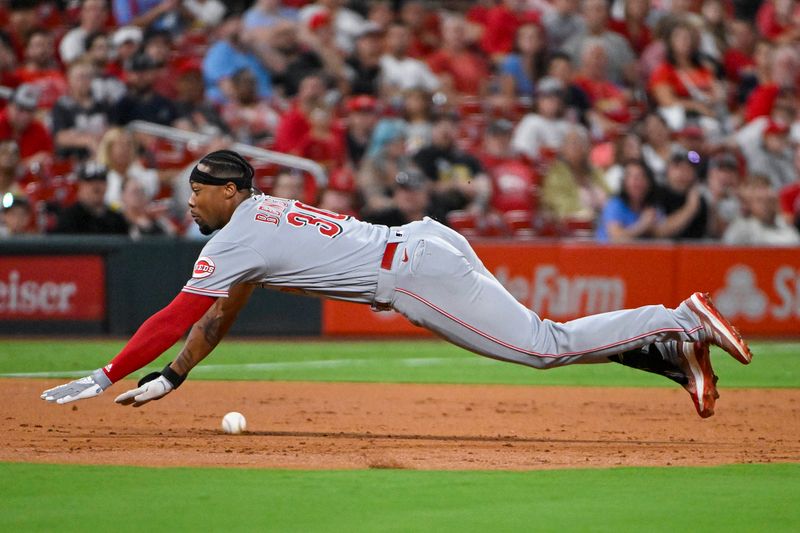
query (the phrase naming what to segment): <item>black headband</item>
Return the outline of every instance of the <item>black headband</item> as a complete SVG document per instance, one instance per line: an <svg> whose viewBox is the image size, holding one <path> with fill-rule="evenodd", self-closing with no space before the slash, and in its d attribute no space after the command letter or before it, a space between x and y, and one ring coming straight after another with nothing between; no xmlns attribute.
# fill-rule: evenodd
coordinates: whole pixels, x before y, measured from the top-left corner
<svg viewBox="0 0 800 533"><path fill-rule="evenodd" d="M195 182L208 185L221 186L229 182L234 183L239 190L251 188L254 175L254 170L250 163L239 154L230 150L219 150L206 155L200 160L199 164L213 164L213 161L206 163L207 160L222 160L240 167L243 171L244 176L240 177L217 177L198 169L197 164L192 170L189 178L191 182Z"/></svg>

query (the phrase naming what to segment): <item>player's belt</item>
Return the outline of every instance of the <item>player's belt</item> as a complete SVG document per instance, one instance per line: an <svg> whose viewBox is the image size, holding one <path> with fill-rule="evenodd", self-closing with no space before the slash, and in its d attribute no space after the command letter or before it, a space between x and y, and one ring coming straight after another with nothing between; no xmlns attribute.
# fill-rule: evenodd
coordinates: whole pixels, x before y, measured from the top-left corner
<svg viewBox="0 0 800 533"><path fill-rule="evenodd" d="M400 243L405 241L407 238L405 231L399 227L392 227L390 230L386 246L381 261L381 269L386 270L391 270L395 254Z"/></svg>

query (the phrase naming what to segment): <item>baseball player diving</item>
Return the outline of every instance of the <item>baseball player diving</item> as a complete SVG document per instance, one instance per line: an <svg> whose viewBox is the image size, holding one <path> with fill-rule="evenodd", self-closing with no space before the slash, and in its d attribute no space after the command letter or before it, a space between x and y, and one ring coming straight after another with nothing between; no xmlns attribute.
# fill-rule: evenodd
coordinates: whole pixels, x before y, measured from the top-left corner
<svg viewBox="0 0 800 533"><path fill-rule="evenodd" d="M192 277L172 302L145 321L123 349L106 366L85 377L46 391L40 396L47 401L62 404L99 395L111 385L156 359L192 328L178 357L162 370L143 377L138 387L116 396L116 403L137 407L163 397L179 387L191 370L219 344L256 287L276 288L371 305L376 310L396 310L413 323L426 328L457 345L487 357L543 369L579 363L617 363L666 376L683 386L689 393L700 417L712 416L718 395L708 345L715 344L745 365L753 358L746 343L705 294L695 293L674 309L653 305L589 316L563 323L542 319L517 301L484 266L464 237L430 218L397 227L374 225L292 200L265 195L252 189L253 167L236 152L221 149L204 156L191 171L190 213L204 235L219 230L206 244L194 266Z"/></svg>

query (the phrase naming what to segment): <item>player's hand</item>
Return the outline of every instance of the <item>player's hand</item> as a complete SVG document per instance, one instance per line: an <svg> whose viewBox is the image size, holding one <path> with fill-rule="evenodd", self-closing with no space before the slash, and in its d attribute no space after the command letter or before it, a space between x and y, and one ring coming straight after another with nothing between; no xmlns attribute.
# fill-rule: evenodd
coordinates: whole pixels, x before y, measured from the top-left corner
<svg viewBox="0 0 800 533"><path fill-rule="evenodd" d="M115 400L116 403L123 405L133 405L133 407L139 407L147 403L152 400L156 400L163 397L173 390L173 384L159 373L154 373L144 377L139 383L139 387L128 391L118 396ZM152 376L149 380L146 379Z"/></svg>
<svg viewBox="0 0 800 533"><path fill-rule="evenodd" d="M60 404L66 404L77 400L91 398L99 395L106 389L113 384L105 374L102 369L98 369L88 376L47 390L41 394L41 398L49 402L54 402Z"/></svg>

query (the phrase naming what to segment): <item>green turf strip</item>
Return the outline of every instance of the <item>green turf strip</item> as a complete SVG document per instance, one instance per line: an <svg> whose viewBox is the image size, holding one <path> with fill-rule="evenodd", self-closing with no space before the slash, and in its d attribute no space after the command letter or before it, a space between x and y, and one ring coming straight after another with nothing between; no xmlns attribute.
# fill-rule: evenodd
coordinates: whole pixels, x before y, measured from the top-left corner
<svg viewBox="0 0 800 533"><path fill-rule="evenodd" d="M191 379L348 381L369 382L459 383L608 386L674 386L666 379L616 365L580 365L541 371L480 357L441 341L288 342L227 340L191 374ZM7 340L0 342L0 377L15 373L50 373L41 377L71 377L70 372L93 369L103 365L123 346L123 341L67 341ZM800 343L759 343L753 345L754 360L749 366L743 366L719 350L714 350L712 360L720 379L720 387L800 387ZM150 370L162 368L178 352L176 347L146 369L135 375L140 376Z"/></svg>
<svg viewBox="0 0 800 533"><path fill-rule="evenodd" d="M295 471L228 469L149 468L13 464L0 464L0 531L163 531L173 533L177 531L479 531L796 531L800 520L800 465L745 465L705 468L622 468L618 469L517 472L438 472L383 470L357 471Z"/></svg>

